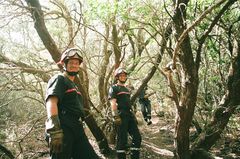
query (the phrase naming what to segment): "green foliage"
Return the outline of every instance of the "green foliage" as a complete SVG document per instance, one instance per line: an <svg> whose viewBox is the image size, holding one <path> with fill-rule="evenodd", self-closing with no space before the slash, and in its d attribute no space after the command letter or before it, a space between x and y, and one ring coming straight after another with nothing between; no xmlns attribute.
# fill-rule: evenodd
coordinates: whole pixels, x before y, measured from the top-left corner
<svg viewBox="0 0 240 159"><path fill-rule="evenodd" d="M233 134L234 137L236 137L240 134L238 134L240 126L240 123L238 122L240 118L239 115L235 114L230 120L228 126L229 127L228 131L232 131L229 133ZM238 112L239 112L239 110L235 111Z"/></svg>
<svg viewBox="0 0 240 159"><path fill-rule="evenodd" d="M92 21L97 20L101 20L103 22L109 22L109 19L113 18L115 15L117 8L118 10L118 5L116 3L112 2L112 3L105 1L100 1L88 0L88 9L86 13L86 17L87 19Z"/></svg>
<svg viewBox="0 0 240 159"><path fill-rule="evenodd" d="M172 17L174 8L172 1L146 0L103 1L87 0L82 5L82 11L77 1L64 1L70 13L73 26L73 33L76 33L74 40L79 47L84 49L84 56L86 59L86 71L90 80L89 89L89 95L94 105L98 108L99 102L99 93L97 87L101 73L99 70L105 55L103 51L105 39L107 42L107 50L113 51L111 27L115 22L120 42L119 43L123 58L123 52L126 53L123 60L123 64L129 69L134 64L136 64L130 75L129 79L137 89L143 80L150 71L154 64L153 63L163 46L159 44L162 40L167 24L172 21ZM1 55L7 56L11 61L6 62L0 57L2 76L0 80L0 141L15 141L27 134L29 129L33 126L33 129L28 137L23 139L24 152L35 151L38 149L35 142L41 145L43 149L47 147L41 139L41 135L44 131L44 118L36 122L40 117L45 116L44 101L44 93L46 84L41 77L34 74L29 74L17 68L21 67L16 62L21 62L36 69L46 71L46 75L53 75L51 69L57 68L48 52L36 32L33 21L24 8L11 3L4 5L5 1L0 5L2 13L0 19L1 24L0 37L0 41L2 45ZM210 122L213 112L217 108L222 97L226 91L226 83L228 71L231 60L228 44L228 40L233 41L239 38L239 29L240 23L236 22L239 18L239 2L227 11L208 36L203 45L199 73L199 84L198 97L194 117L200 124L202 128ZM169 58L174 48L176 41L175 37L176 33L174 29L159 67L149 84L151 90L157 91L156 95L152 97L152 103L156 109L160 108L173 119L175 111L174 104L171 98L172 94L168 82L161 72L165 65L173 59ZM52 3L43 6L47 29L61 51L69 44L69 40L68 24L61 14L62 10ZM194 55L199 45L199 39L205 32L220 9L219 7L210 14L198 25L189 34ZM191 25L203 12L215 2L211 0L207 1L201 0L199 1L189 1L187 8L187 17L186 21L187 25ZM239 129L238 119L240 118L236 115L230 119L229 128L232 134L236 134ZM178 75L173 73L175 85L179 92L182 85L181 64L179 64ZM114 54L111 55L109 64L106 65L107 71L106 76L111 74L111 69L114 64ZM109 25L110 31L108 40L104 32L105 30L104 25ZM16 142L12 142L12 149L16 152L20 151ZM228 29L233 24L231 39L228 39ZM146 47L145 45L142 53L138 52L146 41L151 40ZM111 78L105 77L106 86L111 83ZM130 43L127 35L133 39L133 47ZM154 38L152 37L156 32L157 34ZM94 116L101 118L98 114ZM55 2L64 2L62 1L52 1ZM99 123L103 120L98 119ZM3 69L9 69L7 72ZM3 26L8 23L9 25Z"/></svg>

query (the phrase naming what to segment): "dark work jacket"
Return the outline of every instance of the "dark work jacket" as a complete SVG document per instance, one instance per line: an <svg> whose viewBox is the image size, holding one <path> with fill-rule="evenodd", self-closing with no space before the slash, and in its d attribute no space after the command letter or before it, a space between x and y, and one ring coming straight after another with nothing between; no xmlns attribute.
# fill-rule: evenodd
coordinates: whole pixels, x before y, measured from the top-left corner
<svg viewBox="0 0 240 159"><path fill-rule="evenodd" d="M84 117L83 99L81 94L74 82L73 82L62 74L60 74L53 76L49 81L47 86L46 97L46 101L51 96L56 96L58 99L58 110L61 111L63 110L69 113L79 117Z"/></svg>
<svg viewBox="0 0 240 159"><path fill-rule="evenodd" d="M143 89L140 93L139 98L139 102L140 104L149 105L150 103L150 102L149 98L144 98L144 97L146 94L146 90Z"/></svg>
<svg viewBox="0 0 240 159"><path fill-rule="evenodd" d="M114 84L114 85L110 87L109 92L109 97L107 98L112 99L114 99L115 98L118 105L118 110L120 111L129 112L131 110L130 97L130 92L128 88L127 87L116 84Z"/></svg>

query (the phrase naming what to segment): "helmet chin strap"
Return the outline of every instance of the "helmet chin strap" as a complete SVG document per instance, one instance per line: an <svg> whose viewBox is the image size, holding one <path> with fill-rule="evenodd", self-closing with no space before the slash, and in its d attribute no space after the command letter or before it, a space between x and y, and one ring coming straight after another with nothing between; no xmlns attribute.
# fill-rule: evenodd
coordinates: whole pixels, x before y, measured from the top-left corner
<svg viewBox="0 0 240 159"><path fill-rule="evenodd" d="M66 73L70 76L76 76L78 74L78 70L77 72L72 72L66 71Z"/></svg>
<svg viewBox="0 0 240 159"><path fill-rule="evenodd" d="M66 66L66 64L64 64L63 69L67 74L67 75L72 76L76 76L77 75L79 71L75 72L71 72L67 71Z"/></svg>

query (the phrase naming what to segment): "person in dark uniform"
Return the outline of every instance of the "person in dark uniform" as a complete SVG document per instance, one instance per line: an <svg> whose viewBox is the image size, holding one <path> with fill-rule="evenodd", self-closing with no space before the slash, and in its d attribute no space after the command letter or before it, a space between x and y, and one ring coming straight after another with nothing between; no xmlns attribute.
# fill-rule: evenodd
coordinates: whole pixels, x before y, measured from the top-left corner
<svg viewBox="0 0 240 159"><path fill-rule="evenodd" d="M48 137L49 144L50 150L50 155L52 159L99 159L88 140L83 128L82 120L84 116L83 99L81 93L78 89L74 82L75 76L79 73L80 65L83 60L80 50L75 48L68 49L62 54L60 64L64 65L63 66L64 72L56 75L51 78L48 83L46 93L46 109L47 113L46 128L46 133Z"/></svg>
<svg viewBox="0 0 240 159"><path fill-rule="evenodd" d="M148 88L148 86L145 86L143 90L140 93L139 98L139 102L141 106L141 111L144 119L147 123L147 125L151 125L152 124L151 117L151 101L149 99L150 96L156 92L149 93L151 94L146 94L146 92Z"/></svg>
<svg viewBox="0 0 240 159"><path fill-rule="evenodd" d="M132 111L130 101L130 94L129 90L125 85L125 83L127 79L127 73L124 69L120 68L119 68L115 71L114 75L117 81L117 83L111 86L109 90L109 98L111 105L113 116L113 120L117 128L117 143L116 148L117 158L120 159L126 159L126 153L128 142L128 133L129 133L132 139L131 148L130 146L131 154L131 159L139 159L140 153L141 140L141 135L137 126L137 122L135 117Z"/></svg>

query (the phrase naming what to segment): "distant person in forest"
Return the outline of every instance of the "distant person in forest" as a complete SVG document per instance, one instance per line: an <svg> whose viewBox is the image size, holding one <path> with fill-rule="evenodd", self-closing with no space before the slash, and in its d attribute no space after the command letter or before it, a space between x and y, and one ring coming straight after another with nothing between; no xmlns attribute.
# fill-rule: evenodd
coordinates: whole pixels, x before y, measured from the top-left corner
<svg viewBox="0 0 240 159"><path fill-rule="evenodd" d="M147 123L147 125L151 125L152 124L151 117L151 100L150 102L149 97L155 93L156 92L153 92L149 94L146 93L146 92L148 88L148 86L145 86L143 90L140 93L139 98L139 102L141 107L141 111L144 119Z"/></svg>
<svg viewBox="0 0 240 159"><path fill-rule="evenodd" d="M100 159L97 155L90 144L87 137L84 132L82 120L84 117L83 99L81 93L78 89L74 82L74 80L79 71L81 64L83 60L80 50L75 48L68 49L62 54L60 64L63 66L64 72L56 75L51 78L48 83L46 93L46 109L47 113L46 128L47 140L49 144L50 150L50 155L52 159Z"/></svg>
<svg viewBox="0 0 240 159"><path fill-rule="evenodd" d="M111 86L109 90L109 98L113 115L113 119L114 123L117 128L117 143L116 148L117 158L120 159L126 159L126 153L128 146L128 134L130 135L132 140L130 149L131 151L131 159L139 159L140 153L141 139L141 135L137 126L137 122L133 112L132 109L130 101L130 92L128 88L126 87L125 83L127 79L127 71L122 68L118 68L117 70L116 68L114 75L117 82L117 83Z"/></svg>

